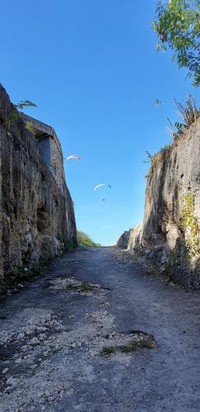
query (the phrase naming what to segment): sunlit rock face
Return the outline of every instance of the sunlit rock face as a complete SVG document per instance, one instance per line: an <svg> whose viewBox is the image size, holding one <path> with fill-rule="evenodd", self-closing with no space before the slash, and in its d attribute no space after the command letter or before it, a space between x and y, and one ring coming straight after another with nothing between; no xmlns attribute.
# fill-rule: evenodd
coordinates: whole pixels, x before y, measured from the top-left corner
<svg viewBox="0 0 200 412"><path fill-rule="evenodd" d="M144 215L143 224L136 228L131 230L128 242L128 247L139 250L152 260L159 265L160 272L169 276L169 278L181 284L190 288L200 288L200 118L188 129L188 132L181 136L169 147L160 151L152 160L152 164L148 173L146 191Z"/></svg>
<svg viewBox="0 0 200 412"><path fill-rule="evenodd" d="M116 243L116 244L119 248L126 249L128 246L129 239L130 233L130 229L129 231L125 231L118 239Z"/></svg>
<svg viewBox="0 0 200 412"><path fill-rule="evenodd" d="M10 101L5 89L0 84L0 282L2 282L8 274L17 268L30 266L60 254L67 245L76 243L76 227L73 204L64 176L62 150L58 139L53 128L27 116L21 115Z"/></svg>

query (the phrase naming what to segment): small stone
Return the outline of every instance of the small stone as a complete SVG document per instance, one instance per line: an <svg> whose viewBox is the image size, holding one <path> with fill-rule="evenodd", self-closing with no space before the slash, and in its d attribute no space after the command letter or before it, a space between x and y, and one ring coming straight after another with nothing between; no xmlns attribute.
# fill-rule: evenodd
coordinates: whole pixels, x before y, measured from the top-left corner
<svg viewBox="0 0 200 412"><path fill-rule="evenodd" d="M21 358L19 358L15 360L15 364L19 364L23 362L23 359Z"/></svg>
<svg viewBox="0 0 200 412"><path fill-rule="evenodd" d="M44 326L41 326L37 327L37 330L41 333L43 333L47 331L47 328Z"/></svg>
<svg viewBox="0 0 200 412"><path fill-rule="evenodd" d="M32 345L36 345L40 343L39 339L37 338L32 338L29 343Z"/></svg>
<svg viewBox="0 0 200 412"><path fill-rule="evenodd" d="M55 329L56 331L60 331L63 330L63 326L61 325L56 325Z"/></svg>
<svg viewBox="0 0 200 412"><path fill-rule="evenodd" d="M8 373L9 369L10 368L5 368L4 370L3 368L2 374L4 374Z"/></svg>
<svg viewBox="0 0 200 412"><path fill-rule="evenodd" d="M22 333L20 333L17 335L17 339L23 339L25 336L25 334L21 332Z"/></svg>
<svg viewBox="0 0 200 412"><path fill-rule="evenodd" d="M34 364L30 366L32 368L30 369L35 369L37 366L37 364Z"/></svg>
<svg viewBox="0 0 200 412"><path fill-rule="evenodd" d="M17 379L13 378L14 377L9 377L6 382L6 384L13 387L16 386L17 382Z"/></svg>
<svg viewBox="0 0 200 412"><path fill-rule="evenodd" d="M39 340L41 341L45 340L46 336L44 333L41 333L39 336Z"/></svg>
<svg viewBox="0 0 200 412"><path fill-rule="evenodd" d="M32 335L32 331L31 330L27 330L26 333L27 337L28 336Z"/></svg>

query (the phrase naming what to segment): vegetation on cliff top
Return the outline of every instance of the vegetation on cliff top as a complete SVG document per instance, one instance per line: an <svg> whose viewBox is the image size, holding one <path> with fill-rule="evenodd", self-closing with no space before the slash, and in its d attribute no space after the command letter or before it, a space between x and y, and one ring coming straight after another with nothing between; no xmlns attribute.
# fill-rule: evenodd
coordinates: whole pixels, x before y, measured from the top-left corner
<svg viewBox="0 0 200 412"><path fill-rule="evenodd" d="M96 246L101 246L100 243L97 243L92 240L86 233L82 231L78 231L77 234L78 245L81 246L89 247Z"/></svg>
<svg viewBox="0 0 200 412"><path fill-rule="evenodd" d="M161 148L158 152L152 155L146 150L147 160L144 162L146 163L150 162L150 169L148 175L145 177L151 177L153 172L153 168L156 164L161 163L164 155L169 155L175 143L182 135L183 137L185 133L189 128L200 116L200 108L198 108L194 99L191 95L186 97L185 104L175 101L177 107L180 115L182 119L182 122L175 122L173 126L169 118L168 119L170 126L167 130L170 134L172 139L174 143L168 144Z"/></svg>
<svg viewBox="0 0 200 412"><path fill-rule="evenodd" d="M179 102L174 99L177 107L178 108L178 112L182 119L182 123L176 121L174 125L176 129L173 127L169 119L168 120L171 126L172 126L172 130L168 129L170 133L172 138L174 141L186 132L186 131L192 124L196 122L196 121L200 116L200 108L198 108L194 98L190 95L186 97L186 101L185 104Z"/></svg>
<svg viewBox="0 0 200 412"><path fill-rule="evenodd" d="M20 101L19 103L15 104L15 107L20 110L23 110L25 106L26 107L37 107L36 104L31 102L32 101L26 100L24 101Z"/></svg>

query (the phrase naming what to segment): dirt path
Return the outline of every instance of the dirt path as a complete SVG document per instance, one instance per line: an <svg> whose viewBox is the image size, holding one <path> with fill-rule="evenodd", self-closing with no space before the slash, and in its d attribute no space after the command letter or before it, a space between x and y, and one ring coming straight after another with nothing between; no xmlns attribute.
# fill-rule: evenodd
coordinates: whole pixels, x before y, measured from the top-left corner
<svg viewBox="0 0 200 412"><path fill-rule="evenodd" d="M20 291L2 301L0 307L0 392L0 412L7 412L128 412L158 412L163 411L185 412L200 411L200 292L187 292L180 288L169 285L159 279L145 274L145 270L140 263L122 259L122 253L113 248L92 248L76 250L56 260L45 275Z"/></svg>

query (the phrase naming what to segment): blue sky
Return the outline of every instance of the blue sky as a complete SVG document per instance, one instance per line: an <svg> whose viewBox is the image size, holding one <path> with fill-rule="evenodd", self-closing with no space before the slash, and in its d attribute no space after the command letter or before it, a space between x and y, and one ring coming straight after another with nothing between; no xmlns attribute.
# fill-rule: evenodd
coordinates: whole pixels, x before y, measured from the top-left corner
<svg viewBox="0 0 200 412"><path fill-rule="evenodd" d="M64 156L76 153L82 159L65 161L66 180L75 205L77 227L90 235L95 241L105 245L113 244L124 230L131 228L140 222L143 216L146 180L149 164L144 162L147 158L145 150L153 154L166 144L172 141L166 130L168 117L173 121L180 121L173 98L183 102L186 95L193 94L198 101L198 91L192 87L190 80L185 80L186 71L178 69L175 63L171 63L171 52L161 53L156 51L156 36L151 29L151 23L155 15L156 1L152 0L57 0L17 0L5 0L1 2L0 49L0 81L7 91L13 103L28 99L37 104L37 108L25 110L26 113L53 126L61 142ZM94 186L100 183L108 183L113 187L100 189L94 192ZM153 102L158 99L164 103L157 107Z"/></svg>

